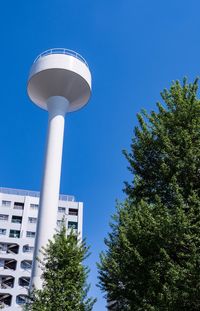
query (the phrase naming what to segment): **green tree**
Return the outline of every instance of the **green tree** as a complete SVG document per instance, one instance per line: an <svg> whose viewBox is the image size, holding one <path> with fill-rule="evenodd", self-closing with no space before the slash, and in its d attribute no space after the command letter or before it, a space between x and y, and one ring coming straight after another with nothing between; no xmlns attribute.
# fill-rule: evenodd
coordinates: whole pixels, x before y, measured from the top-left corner
<svg viewBox="0 0 200 311"><path fill-rule="evenodd" d="M182 86L179 82L174 82L169 91L165 90L161 95L165 104L157 103L158 111L152 111L149 115L144 111L138 115L139 125L135 129L130 152L124 152L129 164L129 169L133 175L132 183L125 183L125 190L127 197L123 204L119 204L111 225L111 231L105 241L108 250L100 255L99 272L100 287L106 294L107 299L115 302L115 310L126 311L139 311L181 310L185 311L200 310L200 181L200 102L197 96L198 83L188 84L185 79Z"/></svg>
<svg viewBox="0 0 200 311"><path fill-rule="evenodd" d="M140 126L135 128L135 134L132 139L131 152L124 152L129 164L129 169L133 175L133 179L132 183L126 183L125 191L130 199L138 201L145 198L149 202L154 202L156 196L160 196L161 201L170 206L176 196L174 189L178 186L184 198L187 200L194 191L200 196L199 178L200 174L200 102L197 97L198 83L198 79L192 84L187 84L185 78L182 85L178 82L173 83L169 91L165 89L161 94L165 107L161 103L157 103L158 112L152 111L149 116L146 111L142 111L138 116Z"/></svg>
<svg viewBox="0 0 200 311"><path fill-rule="evenodd" d="M86 246L85 242L77 241L77 237L71 232L67 237L65 225L63 224L60 231L55 234L53 240L49 242L47 246L41 250L43 256L43 260L39 261L43 269L43 288L40 290L34 290L30 295L30 300L25 307L24 310L37 311L91 311L96 300L87 297L89 286L85 283L88 275L88 268L82 264L83 260L88 256L88 249Z"/></svg>

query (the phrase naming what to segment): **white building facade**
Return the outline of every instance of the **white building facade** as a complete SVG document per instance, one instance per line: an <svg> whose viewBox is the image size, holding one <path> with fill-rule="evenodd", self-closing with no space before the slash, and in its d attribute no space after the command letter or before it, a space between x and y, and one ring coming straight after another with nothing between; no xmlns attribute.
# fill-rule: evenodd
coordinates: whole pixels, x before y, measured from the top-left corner
<svg viewBox="0 0 200 311"><path fill-rule="evenodd" d="M34 245L39 204L39 192L4 188L0 188L0 304L3 305L6 310L13 311L20 310L22 305L25 303L27 295L27 290L29 286L32 266ZM60 195L57 216L57 228L58 230L63 219L65 219L66 227L69 231L72 229L82 238L83 202L75 202L74 196Z"/></svg>

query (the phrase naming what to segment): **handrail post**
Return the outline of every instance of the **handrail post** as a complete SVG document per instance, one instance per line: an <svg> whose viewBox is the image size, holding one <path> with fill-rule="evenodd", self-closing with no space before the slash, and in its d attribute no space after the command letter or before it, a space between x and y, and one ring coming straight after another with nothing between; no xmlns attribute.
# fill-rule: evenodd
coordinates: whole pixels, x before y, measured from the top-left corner
<svg viewBox="0 0 200 311"><path fill-rule="evenodd" d="M53 48L55 49L50 49L45 51L38 56L35 60L34 62L38 61L41 57L44 57L48 55L57 54L55 53L60 54L65 54L71 56L73 56L81 61L88 67L88 65L85 59L78 53L72 50L67 49L63 48Z"/></svg>

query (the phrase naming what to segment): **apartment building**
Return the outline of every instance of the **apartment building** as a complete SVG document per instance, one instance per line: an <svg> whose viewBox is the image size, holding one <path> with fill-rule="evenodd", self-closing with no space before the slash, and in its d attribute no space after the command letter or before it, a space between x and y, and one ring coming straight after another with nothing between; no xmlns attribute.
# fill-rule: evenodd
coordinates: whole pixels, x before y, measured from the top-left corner
<svg viewBox="0 0 200 311"><path fill-rule="evenodd" d="M39 192L14 189L2 188L0 186L0 303L6 310L13 311L20 310L22 305L26 302L27 290L29 286L31 274L36 227L39 204ZM76 202L74 196L64 195L60 195L58 207L57 220L57 227L58 229L64 217L68 231L69 232L72 228L82 238L82 226L83 206L83 202Z"/></svg>

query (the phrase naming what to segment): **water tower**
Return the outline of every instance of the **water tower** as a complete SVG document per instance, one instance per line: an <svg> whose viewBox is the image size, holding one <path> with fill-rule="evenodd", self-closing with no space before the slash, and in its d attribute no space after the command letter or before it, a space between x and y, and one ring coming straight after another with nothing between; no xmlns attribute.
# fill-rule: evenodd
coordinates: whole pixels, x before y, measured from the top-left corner
<svg viewBox="0 0 200 311"><path fill-rule="evenodd" d="M46 148L46 152L40 201L34 256L32 275L32 284L39 290L42 286L41 276L42 272L35 258L38 256L41 258L40 248L48 243L48 240L52 238L55 233L59 195L62 156L65 115L67 113L75 111L83 107L89 100L91 92L91 74L88 66L85 60L77 53L72 50L60 49L51 49L42 53L37 57L32 66L29 74L27 90L30 98L36 105L43 109L48 111L48 134Z"/></svg>

